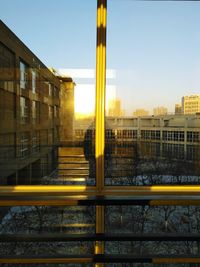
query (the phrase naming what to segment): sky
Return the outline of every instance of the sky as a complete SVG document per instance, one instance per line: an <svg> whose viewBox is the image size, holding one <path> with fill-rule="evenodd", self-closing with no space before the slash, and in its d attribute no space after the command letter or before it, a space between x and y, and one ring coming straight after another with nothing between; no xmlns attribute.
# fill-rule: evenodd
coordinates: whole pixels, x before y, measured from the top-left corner
<svg viewBox="0 0 200 267"><path fill-rule="evenodd" d="M200 1L144 1L122 0L108 0L107 37L107 68L116 71L116 79L109 80L107 84L116 86L116 96L121 99L123 107L129 116L136 108L144 108L150 110L157 106L165 106L173 113L175 103L180 103L182 95L200 94ZM95 69L96 23L96 0L12 0L0 0L0 19L48 66L57 69L63 68L70 69L76 68L81 69Z"/></svg>

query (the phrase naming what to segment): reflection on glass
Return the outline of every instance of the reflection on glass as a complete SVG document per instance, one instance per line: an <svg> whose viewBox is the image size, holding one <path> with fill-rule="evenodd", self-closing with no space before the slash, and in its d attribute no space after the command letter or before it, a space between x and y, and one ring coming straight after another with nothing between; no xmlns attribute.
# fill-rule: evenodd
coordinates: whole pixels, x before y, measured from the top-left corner
<svg viewBox="0 0 200 267"><path fill-rule="evenodd" d="M106 121L105 178L106 185L144 185L167 184L199 184L200 175L199 171L200 161L199 153L200 129L200 105L199 82L198 74L200 54L198 49L200 41L197 34L198 30L196 22L200 20L197 12L200 8L199 4L194 6L192 2L178 3L165 1L161 2L135 1L112 1L108 2L108 20L107 65L114 70L115 76L113 80L107 79L107 94L112 94L112 101L106 98ZM119 21L118 17L125 14L124 19ZM195 44L190 40L196 40Z"/></svg>
<svg viewBox="0 0 200 267"><path fill-rule="evenodd" d="M95 232L95 211L94 207L68 206L53 207L45 206L32 206L28 207L24 206L22 207L13 207L8 211L6 209L4 214L2 209L1 211L0 234L13 234L17 235L20 234L24 235L33 234L37 235L50 234L54 234L59 233L64 235L73 234L87 234ZM38 255L75 254L93 254L94 248L93 242L84 242L78 241L68 242L64 241L32 242L0 242L0 255Z"/></svg>
<svg viewBox="0 0 200 267"><path fill-rule="evenodd" d="M89 50L91 58L83 63L77 50L73 50L72 62L62 58L71 53L71 49L63 39L69 39L69 33L66 29L66 24L72 27L69 15L62 23L62 15L56 22L61 26L51 28L51 37L58 35L58 29L62 31L62 40L58 44L58 48L53 47L54 53L48 52L48 60L53 53L59 59L60 43L65 43L59 65L49 69L4 23L0 21L0 61L0 178L0 185L31 185L35 184L48 185L95 185L95 176L94 151L92 150L89 155L84 155L85 137L92 124L94 129L95 91L95 51L96 31L95 24L96 4L92 2L87 6L80 1L81 10L80 17L85 18L85 14L91 13L90 19L81 19L76 22L76 26L72 31L77 36L82 33L81 52ZM69 9L74 11L74 17L77 16L77 4L70 0L70 3L52 3L54 8L64 10ZM42 12L41 19L36 20L39 24L43 24L45 12L41 10L46 9L46 5L39 8ZM49 25L53 22L49 13L46 19L48 26L45 31L48 36ZM35 4L31 7L25 3L13 8L35 8ZM37 41L36 45L40 46L39 38L34 39L34 34L30 36L30 42ZM35 30L38 36L38 28L34 23L32 34ZM27 25L24 24L21 30L26 30ZM93 170L89 173L89 164ZM53 42L47 42L49 46ZM75 65L73 70L69 68ZM63 34L66 30L66 36ZM65 30L61 30L63 26Z"/></svg>
<svg viewBox="0 0 200 267"><path fill-rule="evenodd" d="M112 206L106 208L105 214L106 220L106 232L112 234L127 234L148 235L159 236L165 234L194 234L199 232L199 219L200 208L196 206L160 206L156 207L146 206ZM107 254L118 254L145 255L151 254L152 255L181 255L186 254L197 255L199 252L199 241L178 241L178 237L176 242L165 241L124 241L106 242L105 249Z"/></svg>

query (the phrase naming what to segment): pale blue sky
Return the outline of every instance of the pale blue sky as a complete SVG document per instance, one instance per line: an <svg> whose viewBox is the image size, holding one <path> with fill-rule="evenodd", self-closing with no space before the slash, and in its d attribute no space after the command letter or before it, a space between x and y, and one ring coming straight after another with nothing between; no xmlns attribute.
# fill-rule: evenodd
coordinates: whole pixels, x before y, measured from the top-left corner
<svg viewBox="0 0 200 267"><path fill-rule="evenodd" d="M117 94L122 100L123 107L130 113L135 109L141 107L149 109L159 105L166 106L172 111L175 103L180 102L183 95L200 93L200 1L182 1L152 1L108 0L108 27L107 50L107 68L117 69L117 77L115 82L117 86ZM0 17L33 52L48 66L52 66L56 68L95 68L96 16L96 0L0 0Z"/></svg>

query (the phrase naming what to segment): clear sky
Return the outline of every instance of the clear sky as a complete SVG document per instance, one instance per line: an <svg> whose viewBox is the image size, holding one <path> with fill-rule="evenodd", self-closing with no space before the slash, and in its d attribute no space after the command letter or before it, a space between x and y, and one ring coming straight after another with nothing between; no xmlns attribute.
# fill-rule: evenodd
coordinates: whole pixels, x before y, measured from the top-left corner
<svg viewBox="0 0 200 267"><path fill-rule="evenodd" d="M108 0L108 24L107 47L107 68L116 70L116 78L114 82L117 87L117 96L121 98L123 107L130 113L137 108L151 109L156 106L167 106L171 112L174 108L174 104L180 102L183 95L200 94L200 2L196 1L152 1L112 0ZM0 17L7 26L48 66L58 68L95 68L96 17L96 0L0 0Z"/></svg>

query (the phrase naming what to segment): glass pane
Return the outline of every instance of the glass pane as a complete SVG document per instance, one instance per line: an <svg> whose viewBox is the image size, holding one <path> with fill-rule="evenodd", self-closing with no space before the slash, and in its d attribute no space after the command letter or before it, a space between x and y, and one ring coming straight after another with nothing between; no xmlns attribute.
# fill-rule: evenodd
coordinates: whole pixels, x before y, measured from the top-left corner
<svg viewBox="0 0 200 267"><path fill-rule="evenodd" d="M131 236L131 234L135 234L137 236L152 235L156 237L164 235L181 234L179 235L196 234L199 232L199 217L200 207L196 206L129 206L111 206L106 208L105 213L106 222L105 227L106 227L105 232L111 234L118 234ZM199 241L179 241L177 236L175 241L122 241L106 242L105 247L106 254L130 254L139 256L146 255L187 255L198 255L199 249Z"/></svg>
<svg viewBox="0 0 200 267"><path fill-rule="evenodd" d="M18 206L8 209L1 209L0 234L8 234L15 237L18 235L26 235L27 237L31 235L41 236L45 234L50 236L51 239L52 234L62 234L62 239L65 235L78 234L87 234L95 233L95 207L73 206L62 206L58 207L42 206L30 206L16 207ZM21 242L17 241L9 242L7 239L7 242L0 242L0 255L15 255L19 257L19 255L51 255L84 254L93 254L94 250L94 242L88 241L87 242L81 241L47 241L45 242L40 240L35 242L27 241Z"/></svg>
<svg viewBox="0 0 200 267"><path fill-rule="evenodd" d="M52 0L36 1L29 3L24 0L14 3L10 1L2 1L0 29L1 34L0 39L0 167L1 185L25 185L40 184L45 185L50 184L63 185L95 185L95 170L93 140L94 133L95 105L95 68L96 34L96 1L91 0L84 2L80 0L72 1L59 0L59 4ZM17 16L19 9L24 16ZM12 4L12 13L9 9Z"/></svg>
<svg viewBox="0 0 200 267"><path fill-rule="evenodd" d="M56 264L57 263L49 264L38 264L34 263L34 266L39 267L92 267L96 265L92 264L85 264L83 263L79 264L71 263L73 264L69 263L61 264L60 263ZM12 263L12 267L23 267L26 265L22 264L13 264ZM10 264L4 264L0 265L0 266L7 267L11 266ZM26 266L32 266L30 265L26 264L28 265Z"/></svg>
<svg viewBox="0 0 200 267"><path fill-rule="evenodd" d="M188 263L190 264L184 263L186 264L180 264L180 262L177 266L177 264L161 264L163 265L159 264L143 263L111 263L107 264L106 262L105 266L108 267L160 267L158 266L167 267L178 267L176 266L181 267L198 267L198 265L194 263Z"/></svg>
<svg viewBox="0 0 200 267"><path fill-rule="evenodd" d="M200 55L199 48L200 42L198 26L200 22L199 14L200 8L200 2L164 1L120 1L110 0L108 4L108 27L107 54L107 66L116 74L113 79L107 78L106 116L105 185L143 185L166 184L199 184L199 169L200 157L199 153L200 129L200 105L199 82Z"/></svg>

